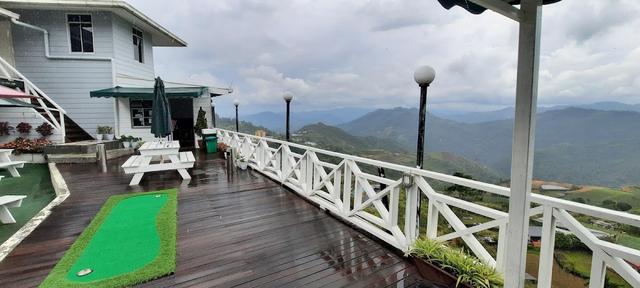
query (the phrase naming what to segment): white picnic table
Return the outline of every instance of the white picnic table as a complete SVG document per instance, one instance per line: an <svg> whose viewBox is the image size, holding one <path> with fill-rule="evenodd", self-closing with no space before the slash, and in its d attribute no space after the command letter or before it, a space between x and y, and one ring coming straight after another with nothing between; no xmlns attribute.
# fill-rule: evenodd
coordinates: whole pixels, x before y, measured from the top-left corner
<svg viewBox="0 0 640 288"><path fill-rule="evenodd" d="M126 174L134 174L129 186L138 185L145 173L159 171L177 170L181 177L185 179L192 179L186 169L194 167L195 158L192 152L179 152L180 146L179 141L156 141L144 143L139 149L140 155L131 156L122 166ZM159 163L151 163L155 159L159 159Z"/></svg>
<svg viewBox="0 0 640 288"><path fill-rule="evenodd" d="M20 175L17 169L18 168L23 168L23 167L26 162L24 161L15 161L11 160L10 156L12 153L13 149L0 149L0 168L7 169L10 173L12 177L20 177Z"/></svg>
<svg viewBox="0 0 640 288"><path fill-rule="evenodd" d="M5 224L11 224L16 223L15 219L12 215L8 208L16 207L20 207L23 199L28 196L22 195L6 195L4 196L0 196L0 223Z"/></svg>

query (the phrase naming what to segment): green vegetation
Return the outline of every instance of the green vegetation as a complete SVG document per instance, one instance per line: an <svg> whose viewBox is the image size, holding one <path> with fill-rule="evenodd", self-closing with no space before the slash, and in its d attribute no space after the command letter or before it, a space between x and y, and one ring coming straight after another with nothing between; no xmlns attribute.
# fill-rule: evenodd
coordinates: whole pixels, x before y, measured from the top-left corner
<svg viewBox="0 0 640 288"><path fill-rule="evenodd" d="M408 254L439 266L457 276L457 283L466 283L474 287L503 287L503 277L491 267L483 263L478 259L468 255L461 249L452 248L441 242L424 238L421 238L416 241Z"/></svg>
<svg viewBox="0 0 640 288"><path fill-rule="evenodd" d="M566 193L566 198L574 201L582 199L584 203L616 210L632 212L636 209L640 209L640 192L637 188L629 187L624 188L626 191L603 187L584 187L582 189Z"/></svg>
<svg viewBox="0 0 640 288"><path fill-rule="evenodd" d="M51 181L48 166L45 164L25 164L24 168L18 170L22 177L11 177L7 170L0 170L0 175L5 176L0 182L0 196L7 195L25 195L28 197L23 200L21 208L10 208L12 214L17 222L13 224L0 224L0 243L2 243L10 237L34 216L52 201L56 196Z"/></svg>
<svg viewBox="0 0 640 288"><path fill-rule="evenodd" d="M40 287L127 287L166 275L175 271L176 261L176 229L177 191L173 189L161 191L111 196L93 220L47 277ZM77 272L86 268L93 269L92 273L82 277L76 276Z"/></svg>
<svg viewBox="0 0 640 288"><path fill-rule="evenodd" d="M556 260L563 269L573 274L588 280L589 278L592 260L591 253L584 251L576 250L574 251L562 251L556 253ZM623 278L609 270L606 279L605 287L610 287L614 288L621 287L631 287Z"/></svg>

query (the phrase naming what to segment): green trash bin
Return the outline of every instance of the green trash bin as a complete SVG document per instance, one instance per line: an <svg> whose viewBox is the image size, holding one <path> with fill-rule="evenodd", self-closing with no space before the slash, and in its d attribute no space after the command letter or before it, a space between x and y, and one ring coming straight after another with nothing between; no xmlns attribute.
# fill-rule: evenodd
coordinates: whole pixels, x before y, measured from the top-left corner
<svg viewBox="0 0 640 288"><path fill-rule="evenodd" d="M218 140L217 136L213 135L208 135L210 136L205 136L205 141L208 155L209 154L216 153L217 151L217 140Z"/></svg>

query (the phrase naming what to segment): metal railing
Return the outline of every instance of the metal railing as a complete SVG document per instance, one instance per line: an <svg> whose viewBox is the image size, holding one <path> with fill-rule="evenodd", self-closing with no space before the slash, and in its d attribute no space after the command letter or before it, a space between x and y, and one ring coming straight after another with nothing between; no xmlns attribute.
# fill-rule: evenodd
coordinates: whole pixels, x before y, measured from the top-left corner
<svg viewBox="0 0 640 288"><path fill-rule="evenodd" d="M409 250L413 242L419 235L444 241L460 238L471 253L500 272L505 272L505 243L509 214L502 211L440 193L429 183L440 182L462 186L509 198L509 188L444 174L320 149L284 141L218 129L218 135L222 142L237 150L238 155L246 159L250 167L287 187L346 221L368 232L383 241L405 252ZM612 269L634 287L640 287L640 275L628 262L640 263L640 251L632 248L598 239L593 233L573 216L580 214L640 228L640 216L541 195L533 193L530 217L542 215L543 220L538 283L538 287L551 287L551 283L556 225L560 222L593 252L590 287L603 287L607 268ZM425 231L421 231L416 222L418 193L425 195L428 202L428 211ZM492 254L475 234L484 231L497 232L497 244ZM485 217L487 221L467 226L459 217L460 211L465 211ZM395 174L396 178L384 178L363 171L362 167L383 167L388 175ZM448 225L437 225L441 216ZM380 184L387 185L385 189L374 189ZM388 203L383 203L386 196Z"/></svg>
<svg viewBox="0 0 640 288"><path fill-rule="evenodd" d="M65 120L66 111L28 79L9 63L0 56L0 75L9 80L16 80L22 82L24 85L24 89L22 92L36 97L35 100L30 103L35 105L34 109L39 117L44 121L50 125L61 134L62 141L64 142L66 137ZM44 112L48 116L46 117L40 114L40 111Z"/></svg>

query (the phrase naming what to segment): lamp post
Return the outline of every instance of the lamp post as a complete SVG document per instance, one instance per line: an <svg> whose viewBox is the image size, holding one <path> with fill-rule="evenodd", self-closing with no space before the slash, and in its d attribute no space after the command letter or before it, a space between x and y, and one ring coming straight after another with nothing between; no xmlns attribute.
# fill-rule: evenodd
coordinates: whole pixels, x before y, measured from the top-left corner
<svg viewBox="0 0 640 288"><path fill-rule="evenodd" d="M216 120L215 107L215 103L212 97L211 99L211 106L212 116L212 120L213 128L217 127L216 126Z"/></svg>
<svg viewBox="0 0 640 288"><path fill-rule="evenodd" d="M424 152L424 141L425 131L426 111L427 89L435 78L435 70L429 66L421 66L414 71L414 79L420 88L420 101L419 114L418 133L416 166L419 170L423 168ZM421 194L418 190L417 198L416 231L419 231L421 206Z"/></svg>
<svg viewBox="0 0 640 288"><path fill-rule="evenodd" d="M286 141L290 142L290 104L293 98L293 95L290 93L285 93L283 96L284 101L285 99L286 105Z"/></svg>
<svg viewBox="0 0 640 288"><path fill-rule="evenodd" d="M235 99L233 103L235 107L235 111L236 119L235 118L236 126L236 132L239 132L239 125L238 114L239 100Z"/></svg>

